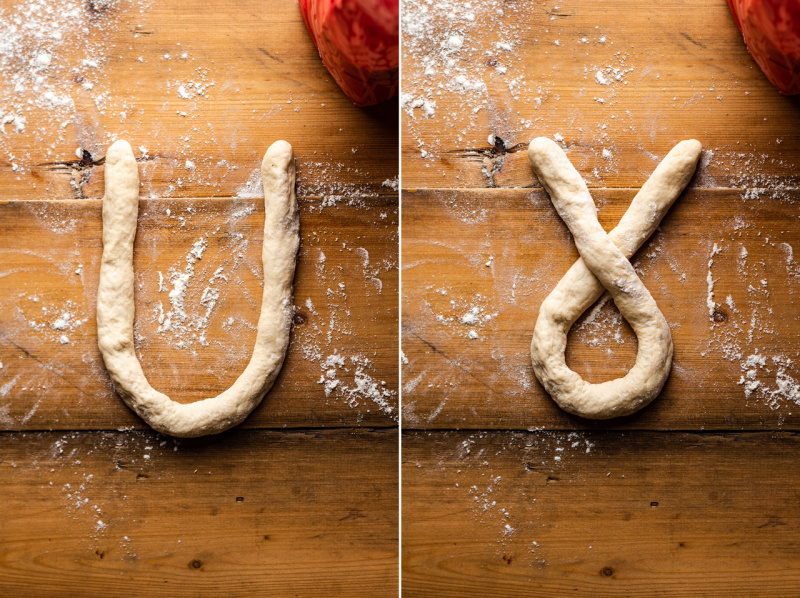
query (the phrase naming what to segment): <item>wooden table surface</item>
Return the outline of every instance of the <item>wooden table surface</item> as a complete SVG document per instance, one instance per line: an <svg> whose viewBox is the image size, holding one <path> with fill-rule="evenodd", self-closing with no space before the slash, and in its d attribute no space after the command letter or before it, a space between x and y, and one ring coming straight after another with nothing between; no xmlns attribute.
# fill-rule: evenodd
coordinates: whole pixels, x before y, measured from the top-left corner
<svg viewBox="0 0 800 598"><path fill-rule="evenodd" d="M779 96L747 53L724 0L693 2L492 2L434 4L410 0L404 10L402 124L402 231L403 594L409 596L743 596L800 594L800 485L795 466L800 454L800 270L795 253L800 247L800 99ZM557 139L588 184L606 230L614 226L663 156L681 139L697 138L705 146L700 166L689 187L632 262L670 324L676 350L671 375L661 395L638 415L593 423L561 412L534 378L530 360L530 340L540 304L578 256L569 233L527 164L526 145L537 135ZM611 301L604 298L572 327L567 350L567 363L592 383L624 375L636 357L636 338Z"/></svg>
<svg viewBox="0 0 800 598"><path fill-rule="evenodd" d="M0 30L12 48L2 56L0 94L0 312L0 500L0 594L11 596L392 596L397 594L398 289L397 102L357 110L323 68L295 1L235 3L120 0L112 3L69 0L62 3L0 3ZM288 358L272 391L243 425L218 437L180 442L154 433L124 406L109 381L96 345L95 300L101 250L101 204L105 149L117 138L129 140L139 160L142 197L135 250L137 352L152 386L183 402L216 395L233 382L249 360L260 301L263 202L258 172L262 155L274 140L292 143L297 161L302 244L295 282L296 313ZM158 317L176 309L168 297L178 276L190 274L183 306L186 315L164 331ZM191 269L186 257L198 242L206 249Z"/></svg>

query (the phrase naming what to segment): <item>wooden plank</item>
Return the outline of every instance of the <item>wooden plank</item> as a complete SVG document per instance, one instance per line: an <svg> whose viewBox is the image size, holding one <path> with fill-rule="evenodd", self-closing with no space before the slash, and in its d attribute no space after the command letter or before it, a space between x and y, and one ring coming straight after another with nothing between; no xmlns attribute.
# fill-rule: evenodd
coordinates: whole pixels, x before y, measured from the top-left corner
<svg viewBox="0 0 800 598"><path fill-rule="evenodd" d="M278 380L264 402L243 425L247 427L395 426L397 403L397 355L398 305L397 234L398 214L396 197L377 196L322 207L316 198L301 199L302 246L295 281L296 316L289 355ZM114 393L96 345L95 301L101 251L101 200L0 202L0 411L0 426L3 430L140 428L145 426ZM137 319L135 332L139 356L150 383L176 400L191 401L215 395L231 385L249 361L261 296L261 241L263 233L263 199L196 199L142 200L134 256ZM176 277L189 274L189 285L182 303L184 320L169 298ZM194 247L206 247L201 259L191 266L187 258ZM327 396L321 378L332 382L340 382ZM170 330L160 321L173 312Z"/></svg>
<svg viewBox="0 0 800 598"><path fill-rule="evenodd" d="M0 593L6 596L319 596L397 596L398 497L397 430L323 431L236 431L197 441L177 441L149 432L0 433L0 496L5 509L0 526Z"/></svg>
<svg viewBox="0 0 800 598"><path fill-rule="evenodd" d="M732 596L795 595L800 593L800 483L795 473L800 446L797 433L586 433L438 432L403 433L403 594L408 597L527 596Z"/></svg>
<svg viewBox="0 0 800 598"><path fill-rule="evenodd" d="M7 45L0 68L0 122L0 162L0 430L70 430L62 433L1 432L0 594L4 596L395 596L398 585L397 357L398 295L398 110L396 101L369 109L355 109L326 72L305 28L296 0L184 3L173 0L66 1L43 6L0 0L0 36ZM359 430L269 432L241 429L198 441L175 441L150 432L77 432L73 430L146 428L114 395L96 348L94 308L100 252L100 200L103 193L103 156L116 138L128 139L139 158L143 197L135 256L137 279L137 349L151 383L176 399L188 401L217 393L231 384L248 361L260 295L261 206L258 168L266 148L277 139L289 140L296 154L303 240L295 284L297 309L290 354L271 394L241 428L350 426ZM167 298L176 274L192 274L184 303L187 319L159 332L159 306L176 311ZM206 243L202 259L191 265L186 257L197 242ZM319 379L340 382L328 397ZM203 299L205 289L220 291L215 304Z"/></svg>
<svg viewBox="0 0 800 598"><path fill-rule="evenodd" d="M540 304L578 256L568 231L542 190L432 190L403 194L403 352L408 363L402 367L404 426L411 428L523 429L585 429L597 426L648 429L796 429L800 424L800 293L800 270L793 255L800 246L800 223L794 213L800 194L786 191L785 198L748 198L740 191L690 188L674 205L659 230L632 261L672 328L675 356L671 375L659 399L633 417L597 424L567 415L554 404L533 376L529 345ZM567 363L593 383L625 375L635 359L636 339L610 300L599 311L590 311L572 327L567 349ZM611 230L629 205L635 190L603 189L594 192L602 225ZM708 313L709 275L713 281L714 318ZM474 312L479 321L473 325L464 324L464 315Z"/></svg>
<svg viewBox="0 0 800 598"><path fill-rule="evenodd" d="M18 133L7 123L0 138L0 199L101 197L103 172L91 163L102 159L110 142L119 137L147 150L142 169L143 194L154 197L236 196L257 168L269 144L282 138L294 145L302 184L325 193L355 192L373 194L388 192L381 182L398 175L398 102L359 110L340 90L324 67L304 25L296 0L264 2L246 0L236 3L127 0L99 4L80 0L64 0L54 29L42 11L31 11L9 0L1 0L0 5L10 24L19 12L31 31L44 30L38 39L20 29L7 35L14 44L9 61L3 64L4 82L0 87L0 112L26 118L25 130ZM50 52L51 66L30 74L31 65L42 51ZM76 156L76 147L88 151L83 164ZM194 170L185 170L186 159L194 162Z"/></svg>
<svg viewBox="0 0 800 598"><path fill-rule="evenodd" d="M466 4L410 0L404 3L402 152L404 188L531 187L535 182L524 150L533 137L561 135L573 162L592 187L638 187L647 179L658 160L680 139L698 138L708 150L698 185L713 187L765 187L800 184L800 99L780 96L751 59L725 2L714 0L674 0L659 3L624 0L612 4L580 0L559 7L531 1L506 3L483 0ZM612 157L603 158L604 148Z"/></svg>

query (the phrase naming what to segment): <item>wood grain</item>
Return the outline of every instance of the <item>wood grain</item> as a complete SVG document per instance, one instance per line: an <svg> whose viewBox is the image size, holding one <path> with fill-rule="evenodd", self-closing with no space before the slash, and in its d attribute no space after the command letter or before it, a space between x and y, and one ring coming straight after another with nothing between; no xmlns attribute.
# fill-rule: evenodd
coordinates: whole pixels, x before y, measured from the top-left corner
<svg viewBox="0 0 800 598"><path fill-rule="evenodd" d="M81 2L77 8L88 19L86 31L65 30L63 43L48 43L52 58L45 84L72 98L69 108L43 107L37 98L26 110L27 128L18 134L7 124L0 139L0 200L14 200L0 204L0 363L0 429L113 429L143 425L115 396L96 349L94 308L100 253L100 198L103 194L104 152L114 138L128 139L138 155L143 202L134 259L138 280L136 333L140 358L153 385L178 400L191 401L214 395L230 385L249 360L259 302L262 207L258 168L265 149L278 138L292 142L298 163L298 192L302 205L303 248L296 278L297 313L291 352L273 392L246 425L252 427L372 425L394 425L393 419L356 387L358 378L396 410L397 277L397 192L382 182L397 176L397 109L390 104L366 110L356 109L324 70L295 1L227 3L122 0L100 6ZM171 279L187 271L186 257L193 244L204 239L209 245L186 294L187 316L182 332L159 332L158 311L170 312ZM341 385L327 397L319 380L331 369ZM215 306L202 298L205 288L221 291ZM65 312L72 318L66 331L56 322ZM347 363L324 367L328 355ZM82 67L86 55L100 65L95 68ZM27 87L22 96L44 92ZM5 2L9 16L19 7ZM211 279L219 266L222 278Z"/></svg>
<svg viewBox="0 0 800 598"><path fill-rule="evenodd" d="M405 7L408 23L403 39L403 91L409 101L402 116L403 187L409 188L529 187L535 185L524 149L533 137L561 135L573 162L591 187L638 187L650 176L656 160L682 139L696 138L710 151L697 186L722 187L800 185L800 98L782 97L768 82L748 53L725 2L714 0L677 0L659 4L625 0L610 5L580 0L559 7L528 1L505 3L500 8L483 2L469 8L450 6L411 0ZM415 98L435 103L432 117L409 107ZM469 92L455 81L459 75L486 87ZM460 35L464 45L457 51L443 51L451 35ZM607 86L596 82L596 72L603 71ZM511 44L511 51L500 50L498 43ZM614 159L603 158L602 149L610 150ZM499 65L509 69L502 76L494 69ZM465 15L472 11L475 21L467 21ZM422 33L409 33L413 23ZM613 79L615 67L621 80Z"/></svg>
<svg viewBox="0 0 800 598"><path fill-rule="evenodd" d="M288 359L271 393L244 425L250 427L373 425L393 426L397 408L397 207L395 198L377 196L322 209L311 200L301 199L302 248L295 280L296 315ZM96 346L95 302L101 252L101 200L21 201L0 203L0 363L1 426L4 430L141 428L145 425L116 397ZM139 358L152 385L177 400L188 402L215 395L229 387L249 361L261 299L261 244L264 216L262 199L198 199L142 200L134 256L137 281L135 333ZM160 331L159 316L175 310L168 299L175 275L187 273L187 255L199 240L208 247L194 266L184 303L186 321L174 314L172 330ZM382 409L370 398L369 387L357 391L357 379L374 381L387 406ZM332 368L341 385L328 396L319 379ZM208 289L220 292L216 304L210 304L204 294ZM324 365L330 354L344 361L340 366Z"/></svg>
<svg viewBox="0 0 800 598"><path fill-rule="evenodd" d="M60 112L36 100L26 111L27 129L19 135L6 126L6 136L0 136L0 199L102 197L102 160L111 141L120 137L148 150L141 173L143 195L155 197L235 196L257 169L265 151L274 140L284 139L292 143L298 162L300 184L324 193L342 193L344 189L372 194L391 193L381 182L398 176L398 114L396 100L374 108L357 109L341 91L325 69L303 23L298 3L293 0L247 0L233 4L206 0L201 2L120 0L96 13L89 2L79 4L93 25L74 47L62 45L48 73L71 99L75 109ZM91 48L90 58L100 61L100 69L82 69L79 76L64 66L83 60L82 48ZM179 96L179 88L197 82L206 89L203 95L186 92L190 99ZM89 161L76 159L76 147L89 151ZM94 84L90 93L81 88L84 78ZM15 3L3 0L0 5L11 12ZM187 158L196 165L191 173L184 168Z"/></svg>
<svg viewBox="0 0 800 598"><path fill-rule="evenodd" d="M397 430L364 430L356 431L233 431L217 437L188 442L169 439L151 432L122 432L0 433L0 498L5 512L0 523L0 593L6 596L266 596L397 596Z"/></svg>
<svg viewBox="0 0 800 598"><path fill-rule="evenodd" d="M800 99L780 97L749 56L724 0L601 3L583 0L566 3L509 2L433 3L409 0L404 3L402 132L402 251L403 523L403 592L405 596L755 596L800 594L797 483L794 475L800 405L798 270L794 255L800 243L797 215L800 155ZM557 139L593 192L603 226L612 228L662 157L681 139L697 138L705 147L696 177L633 263L672 327L676 358L666 388L653 404L631 418L595 423L568 416L556 407L532 375L529 346L539 305L577 257L572 239L531 171L526 154L528 142L539 135ZM579 320L568 338L567 362L592 382L623 375L634 361L636 338L610 302ZM475 307L478 324L462 323ZM713 286L713 311L709 313L709 277Z"/></svg>
<svg viewBox="0 0 800 598"><path fill-rule="evenodd" d="M551 401L532 373L529 346L540 304L578 256L570 235L542 190L446 190L403 193L403 351L409 363L403 366L404 425L415 428L525 429L535 427L562 429L616 426L646 429L796 429L800 424L799 395L791 388L779 393L780 379L800 379L797 363L800 359L800 271L791 253L800 246L800 222L786 216L800 197L794 190L787 200L744 201L740 191L691 188L677 201L654 236L632 261L672 328L675 355L672 373L659 399L635 416L598 424L567 415ZM592 317L591 310L573 326L567 349L567 363L592 383L623 376L635 360L636 342L632 331L610 301ZM610 231L627 208L635 190L602 189L594 191L602 224ZM762 385L748 398L741 380L752 368ZM711 318L707 306L709 270L714 281L715 314ZM478 324L464 325L463 316L478 307ZM748 365L750 355L765 359L764 367Z"/></svg>
<svg viewBox="0 0 800 598"><path fill-rule="evenodd" d="M42 27L43 38L20 44L10 35L0 85L0 115L16 112L28 121L23 132L0 124L0 504L0 596L396 596L398 584L397 356L398 304L398 102L358 110L327 73L307 32L296 0L201 2L130 0L22 4L0 0L3 21L38 28L51 8L62 27ZM217 437L183 442L152 433L114 394L96 347L95 298L101 248L100 216L105 154L113 139L129 140L139 160L141 204L135 251L137 352L152 386L183 402L214 395L229 386L249 361L260 299L263 210L258 170L266 148L280 138L292 143L297 161L302 243L295 283L296 313L288 358L272 391L245 424ZM159 333L159 308L176 311L168 299L177 275L192 274L184 302L186 319ZM186 257L198 241L206 244L201 258L190 268ZM49 51L51 65L37 71L36 57ZM340 381L328 397L320 379ZM60 107L43 94L55 91ZM14 92L17 74L25 88Z"/></svg>
<svg viewBox="0 0 800 598"><path fill-rule="evenodd" d="M403 595L408 597L527 596L731 596L796 595L800 590L800 524L799 481L794 473L800 447L797 433L596 433L420 432L403 434Z"/></svg>

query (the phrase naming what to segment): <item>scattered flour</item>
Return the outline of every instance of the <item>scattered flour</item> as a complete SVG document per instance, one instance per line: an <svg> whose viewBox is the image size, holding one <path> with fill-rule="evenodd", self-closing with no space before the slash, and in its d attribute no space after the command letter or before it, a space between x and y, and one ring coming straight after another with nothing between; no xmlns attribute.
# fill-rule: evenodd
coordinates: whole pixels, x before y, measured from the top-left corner
<svg viewBox="0 0 800 598"><path fill-rule="evenodd" d="M528 432L480 432L467 435L451 433L455 440L452 452L438 462L439 474L450 482L448 490L462 496L471 511L473 520L495 532L498 549L516 547L515 533L524 529L528 533L520 535L528 537L539 527L547 524L540 512L540 490L553 476L557 479L567 473L570 460L579 454L590 454L596 447L591 435L583 432L552 432L535 430ZM523 548L534 557L543 556L538 542L534 540L533 545ZM503 464L503 470L497 471L495 460ZM510 484L504 478L505 473L514 477ZM443 433L437 433L438 439ZM511 462L511 469L506 465Z"/></svg>
<svg viewBox="0 0 800 598"><path fill-rule="evenodd" d="M708 294L707 305L711 317L710 328L711 336L710 349L725 359L738 364L741 374L738 382L747 400L757 399L776 411L782 407L789 413L800 405L800 372L797 365L800 354L792 342L776 345L775 339L796 335L796 330L788 317L787 306L778 304L778 300L787 296L773 296L768 289L774 284L789 290L798 283L788 243L777 243L759 233L750 235L747 242L757 242L762 245L764 258L752 262L742 234L749 229L738 215L730 234L730 242L740 246L722 252L722 242L714 244L708 266ZM715 257L735 265L736 286L725 288L725 301L721 304L714 301L715 286L722 283L710 276ZM766 266L771 263L785 265L782 269Z"/></svg>
<svg viewBox="0 0 800 598"><path fill-rule="evenodd" d="M714 257L719 254L721 250L715 242L708 262L707 284L708 288L706 303L707 308L709 313L709 317L713 319L714 313L716 309L716 304L714 300L714 289L715 281L712 276L712 269Z"/></svg>
<svg viewBox="0 0 800 598"><path fill-rule="evenodd" d="M187 305L187 294L195 277L197 264L201 260L208 247L208 234L193 243L185 258L185 267L181 271L175 265L168 271L167 279L173 288L168 291L168 299L171 309L165 312L163 302L158 302L153 312L158 324L158 333L168 339L173 347L181 349L189 349L196 343L202 346L208 346L209 342L205 336L213 312L221 296L220 284L224 285L229 282L225 272L227 266L221 265L214 269L213 273L208 279L199 294L197 305L193 305L190 309ZM232 235L235 241L231 247L231 256L225 262L237 261L247 244L241 235ZM158 272L157 288L159 293L166 291L163 273Z"/></svg>
<svg viewBox="0 0 800 598"><path fill-rule="evenodd" d="M108 75L105 67L115 53L113 39L126 26L123 15L134 11L141 16L150 8L150 0L119 0L111 11L111 3L89 2L82 0L32 0L10 6L0 12L0 110L0 151L7 155L9 162L15 161L18 172L32 167L28 154L19 150L20 144L15 135L33 136L39 145L52 148L54 140L65 141L67 127L83 127L77 106L89 101L103 114L109 108ZM54 156L51 148L47 156Z"/></svg>
<svg viewBox="0 0 800 598"><path fill-rule="evenodd" d="M397 421L394 399L397 395L396 391L388 389L385 381L378 381L372 378L368 372L372 365L370 360L362 355L353 355L347 359L339 353L335 353L320 361L320 366L323 373L318 383L323 385L326 398L334 393L352 408L358 408L366 401L371 401L380 411ZM352 376L352 382L343 382L340 376Z"/></svg>

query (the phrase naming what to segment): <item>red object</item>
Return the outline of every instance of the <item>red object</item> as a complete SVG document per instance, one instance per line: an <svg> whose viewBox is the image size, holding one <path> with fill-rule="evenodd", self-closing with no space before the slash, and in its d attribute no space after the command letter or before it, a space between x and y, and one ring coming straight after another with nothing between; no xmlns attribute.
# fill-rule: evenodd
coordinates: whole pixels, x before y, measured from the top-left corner
<svg viewBox="0 0 800 598"><path fill-rule="evenodd" d="M728 0L729 6L750 53L769 80L782 94L789 95L800 94L800 0Z"/></svg>
<svg viewBox="0 0 800 598"><path fill-rule="evenodd" d="M346 95L358 106L367 106L377 104L396 96L398 92L399 74L399 0L298 0L306 26L325 66Z"/></svg>

